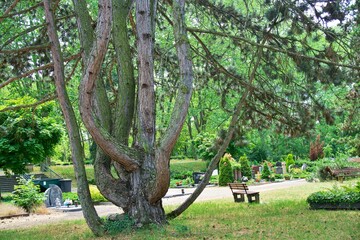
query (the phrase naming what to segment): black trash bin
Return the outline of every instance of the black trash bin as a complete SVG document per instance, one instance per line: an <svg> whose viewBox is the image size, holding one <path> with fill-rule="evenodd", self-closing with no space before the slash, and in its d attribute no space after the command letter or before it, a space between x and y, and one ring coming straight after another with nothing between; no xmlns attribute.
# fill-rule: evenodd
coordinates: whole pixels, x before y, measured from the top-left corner
<svg viewBox="0 0 360 240"><path fill-rule="evenodd" d="M61 192L71 192L71 184L72 180L70 179L60 179L59 181L61 190L63 191Z"/></svg>
<svg viewBox="0 0 360 240"><path fill-rule="evenodd" d="M40 178L42 179L34 179L33 182L35 185L40 185L40 190L41 192L45 192L50 186L51 185L58 185L60 188L60 184L59 180L61 179L44 178Z"/></svg>
<svg viewBox="0 0 360 240"><path fill-rule="evenodd" d="M194 184L199 184L204 176L206 174L202 172L193 172L193 176Z"/></svg>

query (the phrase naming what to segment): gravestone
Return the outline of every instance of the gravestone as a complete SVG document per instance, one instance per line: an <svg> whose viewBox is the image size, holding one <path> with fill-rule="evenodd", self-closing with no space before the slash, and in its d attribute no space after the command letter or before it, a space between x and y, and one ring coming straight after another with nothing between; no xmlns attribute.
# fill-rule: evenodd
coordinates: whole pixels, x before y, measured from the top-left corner
<svg viewBox="0 0 360 240"><path fill-rule="evenodd" d="M276 161L275 173L278 174L283 174L284 173L282 165L282 163L278 161L277 163Z"/></svg>
<svg viewBox="0 0 360 240"><path fill-rule="evenodd" d="M51 185L45 192L45 198L46 196L45 203L46 207L56 207L56 202L60 200L60 204L62 201L62 192L59 186L55 185Z"/></svg>
<svg viewBox="0 0 360 240"><path fill-rule="evenodd" d="M307 164L304 163L301 168L302 171L305 171L307 167Z"/></svg>
<svg viewBox="0 0 360 240"><path fill-rule="evenodd" d="M283 174L283 170L282 166L278 167L278 165L275 169L275 173L278 174Z"/></svg>

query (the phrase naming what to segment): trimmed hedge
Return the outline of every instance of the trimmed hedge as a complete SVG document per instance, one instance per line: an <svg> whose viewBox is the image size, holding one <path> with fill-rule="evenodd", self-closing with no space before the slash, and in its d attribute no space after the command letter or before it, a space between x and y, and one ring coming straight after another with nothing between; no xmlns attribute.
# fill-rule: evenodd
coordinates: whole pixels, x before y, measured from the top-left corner
<svg viewBox="0 0 360 240"><path fill-rule="evenodd" d="M319 205L323 205L325 206L330 204L339 206L350 206L355 204L356 205L360 204L360 182L357 182L357 184L353 186L341 186L343 187L334 186L333 188L326 191L322 191L316 192L312 194L307 198L307 203L311 206L309 207L315 208Z"/></svg>

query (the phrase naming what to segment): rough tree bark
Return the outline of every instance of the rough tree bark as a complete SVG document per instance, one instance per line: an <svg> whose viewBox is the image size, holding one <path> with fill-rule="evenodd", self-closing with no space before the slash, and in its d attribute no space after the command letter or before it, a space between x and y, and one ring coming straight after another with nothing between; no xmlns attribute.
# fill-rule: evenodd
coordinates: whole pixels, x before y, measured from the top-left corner
<svg viewBox="0 0 360 240"><path fill-rule="evenodd" d="M84 155L79 130L74 111L67 93L65 84L64 67L64 62L62 56L58 35L57 35L53 12L51 4L51 0L44 0L45 16L47 24L47 31L51 44L51 49L54 66L54 75L56 91L68 131L71 147L73 166L74 164L74 171L76 174L76 178L78 185L78 194L82 207L84 216L88 225L95 235L99 236L103 234L104 230L101 219L99 218L92 202L90 193L87 181L84 163Z"/></svg>

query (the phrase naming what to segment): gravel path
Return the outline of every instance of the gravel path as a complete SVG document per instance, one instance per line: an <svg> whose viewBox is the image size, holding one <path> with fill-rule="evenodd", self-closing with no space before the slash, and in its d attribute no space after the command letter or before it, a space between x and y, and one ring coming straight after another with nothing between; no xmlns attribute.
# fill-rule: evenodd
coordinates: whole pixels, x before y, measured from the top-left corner
<svg viewBox="0 0 360 240"><path fill-rule="evenodd" d="M81 211L73 212L61 212L50 210L50 214L46 215L39 215L33 214L27 217L22 217L0 220L0 230L10 229L29 228L37 225L57 223L61 221L82 219L83 215ZM227 187L207 187L197 199L195 202L199 202L208 200L232 198L231 190ZM181 189L170 189L163 199L163 205L180 205L194 190L194 188L184 188L184 195L182 195ZM307 184L306 180L295 180L293 181L288 181L255 186L251 186L250 189L262 192L280 189ZM101 205L95 206L99 216L106 216L112 213L122 213L121 209L111 204L107 204L105 205Z"/></svg>

